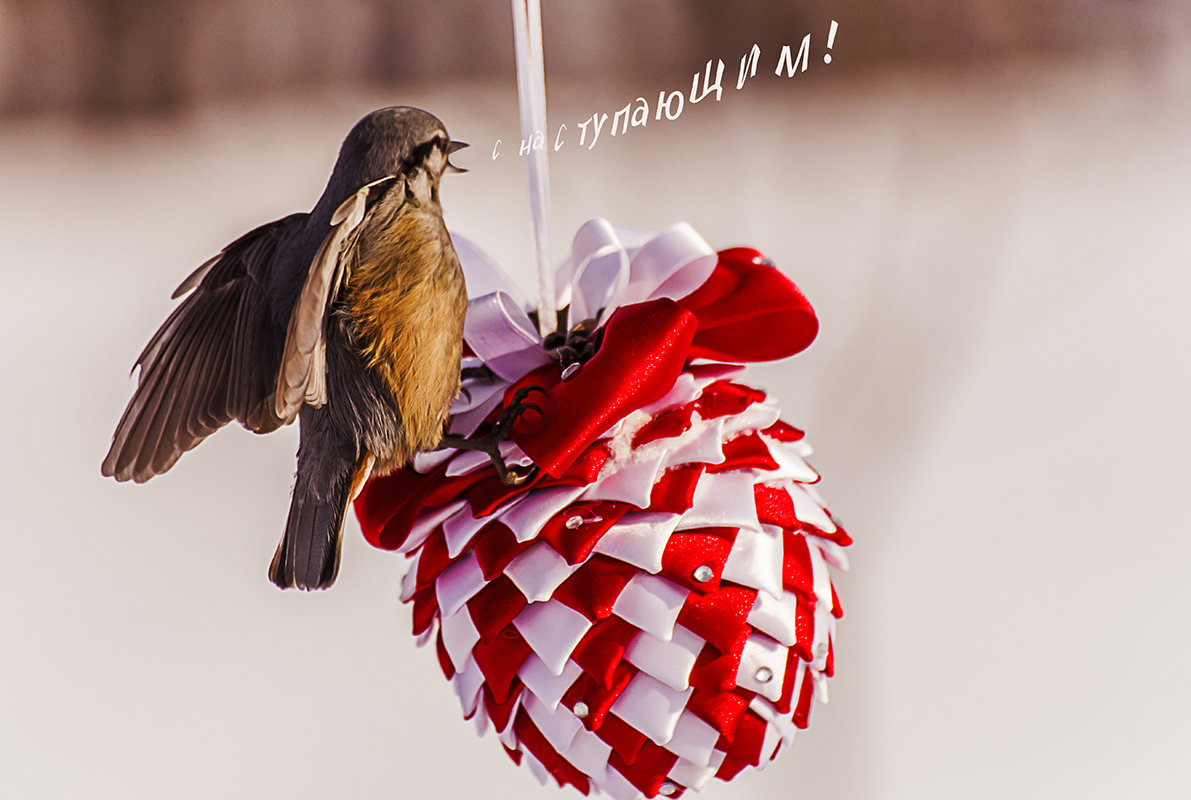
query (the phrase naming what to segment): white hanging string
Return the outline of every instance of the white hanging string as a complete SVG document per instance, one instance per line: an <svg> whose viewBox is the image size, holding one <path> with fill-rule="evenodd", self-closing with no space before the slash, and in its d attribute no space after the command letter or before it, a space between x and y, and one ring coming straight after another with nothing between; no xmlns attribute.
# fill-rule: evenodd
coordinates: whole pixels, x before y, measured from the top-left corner
<svg viewBox="0 0 1191 800"><path fill-rule="evenodd" d="M548 152L546 142L546 110L540 0L512 0L522 138L531 148L527 158L527 166L535 256L539 280L539 329L543 337L554 330L556 323L556 290L551 245ZM535 134L541 138L542 147L533 147Z"/></svg>

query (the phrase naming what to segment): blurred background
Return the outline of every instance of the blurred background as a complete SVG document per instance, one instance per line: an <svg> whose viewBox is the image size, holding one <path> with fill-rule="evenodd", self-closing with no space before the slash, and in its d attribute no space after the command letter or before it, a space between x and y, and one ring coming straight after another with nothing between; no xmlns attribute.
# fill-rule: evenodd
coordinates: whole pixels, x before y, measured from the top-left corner
<svg viewBox="0 0 1191 800"><path fill-rule="evenodd" d="M472 80L509 70L512 52L510 12L503 3L468 0L341 0L0 0L0 112L55 110L117 113L174 109L225 98L323 86L415 80ZM996 1L890 0L874 10L831 0L753 0L733 4L710 0L556 0L547 3L544 16L552 77L599 81L628 76L686 75L692 65L714 57L785 44L793 31L825 31L824 20L846 16L849 68L906 63L966 62L1011 55L1092 52L1128 47L1140 50L1171 42L1186 27L1191 13L1180 0L1113 0L1093 4L1082 0Z"/></svg>
<svg viewBox="0 0 1191 800"><path fill-rule="evenodd" d="M572 231L592 216L653 230L686 219L716 247L746 244L765 250L803 289L821 315L820 341L794 360L751 368L751 381L781 397L786 419L808 430L824 494L855 536L851 572L837 578L844 607L830 704L814 708L811 729L770 767L706 789L708 797L894 799L1183 797L1191 790L1189 522L1180 493L1191 478L1186 298L1191 290L1191 6L1178 0L893 2L650 0L546 0L544 14L550 123L574 136L551 159L555 254L566 253ZM367 111L392 103L424 106L473 146L443 190L448 223L492 254L532 290L529 227L507 3L286 0L0 0L0 217L3 221L0 432L0 553L0 796L27 798L564 796L510 765L493 738L476 739L429 651L416 651L397 595L403 559L368 548L350 520L339 584L313 596L275 591L264 575L287 509L297 431L257 438L237 428L221 432L146 486L102 480L98 467L133 385L126 370L171 307L169 292L197 265L248 228L314 204L345 132ZM724 94L587 148L576 143L579 122L686 86L714 58L725 60ZM774 76L779 48L813 37L807 72ZM757 76L736 90L738 62L754 43L762 50ZM822 62L830 20L840 22L830 65Z"/></svg>

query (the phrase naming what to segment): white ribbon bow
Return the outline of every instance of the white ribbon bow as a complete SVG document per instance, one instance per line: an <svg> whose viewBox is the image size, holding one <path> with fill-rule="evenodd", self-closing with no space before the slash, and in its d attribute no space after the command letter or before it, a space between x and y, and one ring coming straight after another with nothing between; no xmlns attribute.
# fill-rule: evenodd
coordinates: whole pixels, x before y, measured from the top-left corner
<svg viewBox="0 0 1191 800"><path fill-rule="evenodd" d="M615 226L601 217L585 223L574 236L570 258L557 269L558 308L569 306L571 323L597 317L601 325L619 306L661 298L678 299L692 292L709 278L717 263L716 253L688 223L678 223L655 235L625 227ZM452 233L452 239L465 273L471 299L468 306L464 338L476 356L498 376L511 383L549 361L521 294L507 274L486 254L462 236Z"/></svg>

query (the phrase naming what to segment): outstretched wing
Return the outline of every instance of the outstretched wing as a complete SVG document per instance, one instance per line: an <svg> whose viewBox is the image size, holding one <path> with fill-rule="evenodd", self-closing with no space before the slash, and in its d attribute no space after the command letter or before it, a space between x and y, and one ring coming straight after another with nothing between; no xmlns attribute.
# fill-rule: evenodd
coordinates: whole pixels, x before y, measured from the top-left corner
<svg viewBox="0 0 1191 800"><path fill-rule="evenodd" d="M263 433L277 429L287 420L274 413L274 401L284 333L273 320L269 300L261 281L270 273L279 243L302 227L307 214L295 214L260 227L239 238L189 276L174 294L175 298L193 289L155 334L136 361L140 369L137 388L113 436L113 443L101 467L103 475L142 482L169 469L179 457L233 418L252 430Z"/></svg>
<svg viewBox="0 0 1191 800"><path fill-rule="evenodd" d="M350 253L378 198L392 192L404 192L404 181L390 175L359 189L341 205L332 217L329 231L310 266L284 331L274 320L285 318L286 310L273 308L266 289L280 242L299 233L309 215L298 213L258 228L240 238L189 276L174 293L175 298L193 289L152 338L136 362L140 369L137 389L116 430L101 472L118 480L143 482L169 469L180 456L233 418L254 432L267 433L293 421L303 402L319 407L326 402L326 315L348 273L344 254Z"/></svg>

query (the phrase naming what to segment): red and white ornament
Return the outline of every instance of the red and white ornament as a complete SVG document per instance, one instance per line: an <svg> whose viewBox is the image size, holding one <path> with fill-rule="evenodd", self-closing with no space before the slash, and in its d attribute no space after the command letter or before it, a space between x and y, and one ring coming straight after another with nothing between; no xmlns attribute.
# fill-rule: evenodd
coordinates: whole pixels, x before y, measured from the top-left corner
<svg viewBox="0 0 1191 800"><path fill-rule="evenodd" d="M543 410L524 414L502 449L509 464L538 465L536 477L521 486L504 486L482 453L447 451L419 456L413 468L369 483L355 504L367 540L411 557L401 596L413 604L413 633L435 644L441 667L458 694L465 716L494 731L513 760L526 763L538 777L623 799L677 795L768 761L807 724L813 698L825 701L839 607L828 566L845 569L848 537L812 487L820 477L804 460L811 450L764 393L739 382L742 362L785 357L803 349L814 337L818 322L799 290L755 251L737 248L716 254L685 224L650 237L596 220L581 228L564 274L572 320L592 318L599 322L598 352L585 363L565 369L548 358L531 323L498 269L462 239L457 243L475 298L469 306L466 366L486 365L492 378L469 379L453 413L452 432L470 434L492 419L520 385L540 386L531 399Z"/></svg>

